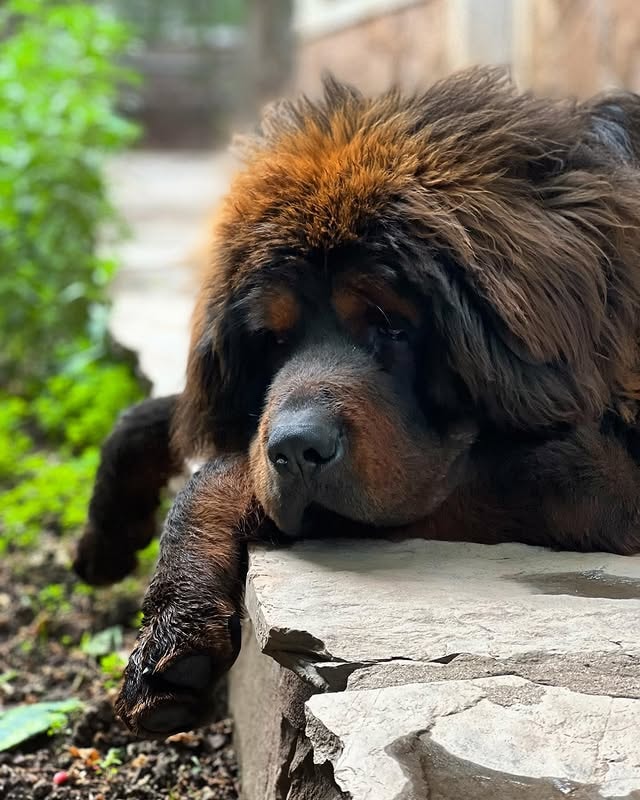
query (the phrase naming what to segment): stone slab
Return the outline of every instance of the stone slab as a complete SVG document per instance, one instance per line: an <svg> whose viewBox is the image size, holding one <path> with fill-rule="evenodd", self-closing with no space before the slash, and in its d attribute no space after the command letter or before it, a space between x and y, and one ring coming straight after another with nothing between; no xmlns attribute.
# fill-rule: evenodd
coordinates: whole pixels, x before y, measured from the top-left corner
<svg viewBox="0 0 640 800"><path fill-rule="evenodd" d="M237 729L236 742L244 774L243 800L297 800L347 798L354 800L549 800L640 799L640 558L557 552L515 544L494 546L426 541L302 541L288 548L253 547L250 553L246 592L248 618L243 651L231 677L230 699ZM247 700L254 689L258 702Z"/></svg>
<svg viewBox="0 0 640 800"><path fill-rule="evenodd" d="M305 702L315 691L313 687L260 651L249 620L244 620L241 653L229 676L229 702L234 722L234 741L241 771L242 798L248 800L341 800L347 796L338 789L333 780L333 772L331 763L315 764L311 743L304 734L305 724Z"/></svg>
<svg viewBox="0 0 640 800"><path fill-rule="evenodd" d="M496 678L416 684L389 688L314 695L307 703L307 735L313 745L315 761L332 763L336 784L353 800L545 800L583 800L640 798L640 700L581 694L564 689L536 684L511 675Z"/></svg>
<svg viewBox="0 0 640 800"><path fill-rule="evenodd" d="M261 649L321 689L343 689L354 670L387 664L387 676L401 668L410 671L417 664L449 664L462 657L477 663L527 661L546 662L546 670L558 670L564 658L577 670L579 664L597 657L640 664L640 558L599 554L574 554L512 544L495 546L415 540L396 542L339 540L330 542L304 541L288 549L255 548L250 557L246 602ZM635 688L640 689L640 675L636 674Z"/></svg>

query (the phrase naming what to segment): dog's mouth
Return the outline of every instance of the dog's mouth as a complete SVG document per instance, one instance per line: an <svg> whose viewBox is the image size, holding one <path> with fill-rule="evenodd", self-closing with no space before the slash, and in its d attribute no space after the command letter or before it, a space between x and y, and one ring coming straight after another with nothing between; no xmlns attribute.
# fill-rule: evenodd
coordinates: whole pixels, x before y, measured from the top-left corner
<svg viewBox="0 0 640 800"><path fill-rule="evenodd" d="M307 482L299 481L290 484L279 482L275 491L265 504L265 511L286 540L330 536L348 536L359 535L360 528L401 528L433 513L465 479L468 472L470 454L466 451L453 457L447 469L441 471L440 479L421 484L412 485L404 498L386 506L371 499L379 499L357 482L350 480L346 469L332 480L320 479Z"/></svg>
<svg viewBox="0 0 640 800"><path fill-rule="evenodd" d="M321 535L336 535L333 527L338 519L344 521L358 518L357 510L350 507L348 486L346 484L332 485L314 481L306 482L299 481L292 485L279 485L276 494L270 498L265 507L269 516L286 539L298 539Z"/></svg>
<svg viewBox="0 0 640 800"><path fill-rule="evenodd" d="M307 526L305 521L310 504L306 496L307 493L298 491L285 497L281 497L276 508L270 509L269 515L277 527L286 538L291 539L303 538L302 537Z"/></svg>
<svg viewBox="0 0 640 800"><path fill-rule="evenodd" d="M306 507L296 525L285 530L279 524L278 527L285 541L295 541L303 539L336 538L343 536L351 537L361 535L363 531L370 530L371 526L349 518L341 514L326 508L314 502Z"/></svg>

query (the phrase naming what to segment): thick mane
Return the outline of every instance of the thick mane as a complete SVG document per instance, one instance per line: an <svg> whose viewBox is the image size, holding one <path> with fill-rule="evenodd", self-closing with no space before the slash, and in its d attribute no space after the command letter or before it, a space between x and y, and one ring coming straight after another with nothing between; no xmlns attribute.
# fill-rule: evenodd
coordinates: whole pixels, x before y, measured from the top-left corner
<svg viewBox="0 0 640 800"><path fill-rule="evenodd" d="M437 83L421 95L404 95L395 89L374 99L328 78L322 100L282 101L268 110L256 135L243 142L244 168L236 178L218 221L214 262L205 287L209 336L228 299L275 259L300 258L352 244L381 243L398 252L404 276L426 295L438 284L441 295L434 314L450 347L449 360L475 397L495 419L534 426L599 418L611 405L631 419L640 390L638 349L640 294L640 100L632 94L605 96L587 104L541 99L518 92L503 70L477 67Z"/></svg>

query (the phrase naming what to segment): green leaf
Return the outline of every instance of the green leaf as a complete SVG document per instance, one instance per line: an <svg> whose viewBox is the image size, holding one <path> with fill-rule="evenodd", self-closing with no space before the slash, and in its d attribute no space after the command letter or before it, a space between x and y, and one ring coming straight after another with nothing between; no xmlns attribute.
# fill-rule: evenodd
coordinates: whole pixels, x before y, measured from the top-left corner
<svg viewBox="0 0 640 800"><path fill-rule="evenodd" d="M103 630L86 639L83 637L81 644L81 650L85 653L96 658L110 654L112 652L121 648L123 644L123 635L121 626L114 626Z"/></svg>
<svg viewBox="0 0 640 800"><path fill-rule="evenodd" d="M12 748L36 735L47 732L51 728L66 724L68 714L82 708L83 704L76 698L62 701L43 702L19 706L0 713L0 752Z"/></svg>
<svg viewBox="0 0 640 800"><path fill-rule="evenodd" d="M0 685L4 685L9 683L19 676L17 670L8 670L1 674L0 675Z"/></svg>

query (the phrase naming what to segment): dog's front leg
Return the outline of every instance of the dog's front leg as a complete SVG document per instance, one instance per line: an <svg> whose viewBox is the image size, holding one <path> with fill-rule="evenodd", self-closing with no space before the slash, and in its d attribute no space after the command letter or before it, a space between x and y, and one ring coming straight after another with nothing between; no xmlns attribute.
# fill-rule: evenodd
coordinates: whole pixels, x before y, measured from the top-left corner
<svg viewBox="0 0 640 800"><path fill-rule="evenodd" d="M103 585L120 581L136 567L136 552L148 544L156 531L156 516L162 490L172 476L181 473L184 462L171 443L171 429L177 401L175 396L148 399L125 411L104 443L89 509L89 518L82 537L78 543L74 564L75 571L85 581L94 585Z"/></svg>
<svg viewBox="0 0 640 800"><path fill-rule="evenodd" d="M245 460L240 457L210 462L194 475L177 497L167 519L161 539L161 553L155 575L146 594L143 606L144 618L137 642L125 671L123 685L116 703L116 711L129 728L140 734L162 736L189 729L205 720L210 712L213 688L218 677L229 669L237 657L240 643L240 618L244 583L247 541L256 537L263 521L261 509L254 499Z"/></svg>

